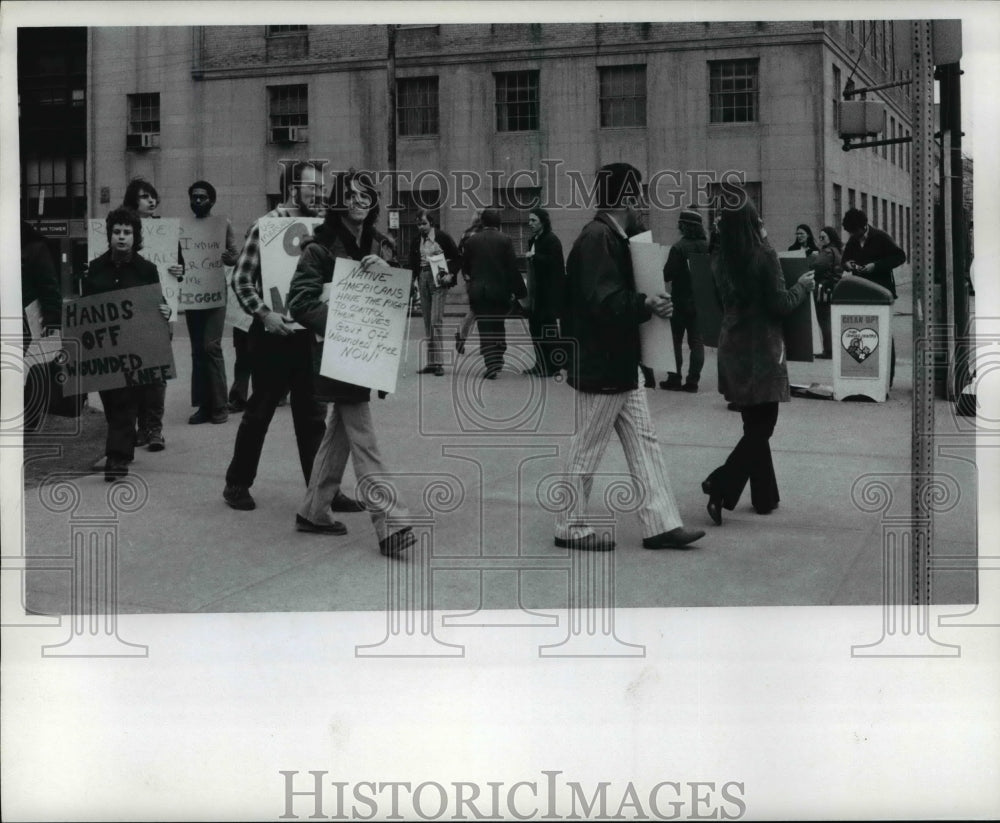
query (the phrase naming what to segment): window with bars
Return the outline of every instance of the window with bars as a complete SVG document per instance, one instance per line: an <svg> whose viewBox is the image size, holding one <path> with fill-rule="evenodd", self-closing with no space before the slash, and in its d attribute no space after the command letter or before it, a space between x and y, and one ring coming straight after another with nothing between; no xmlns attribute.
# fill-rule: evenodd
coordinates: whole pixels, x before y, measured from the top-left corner
<svg viewBox="0 0 1000 823"><path fill-rule="evenodd" d="M601 128L646 127L646 65L629 65L599 68L599 103Z"/></svg>
<svg viewBox="0 0 1000 823"><path fill-rule="evenodd" d="M160 130L160 97L159 93L128 94L128 108L129 112L128 127L128 134L153 133L159 134Z"/></svg>
<svg viewBox="0 0 1000 823"><path fill-rule="evenodd" d="M397 113L397 131L400 136L418 136L437 135L439 131L439 112L438 77L407 78L398 80L396 101Z"/></svg>
<svg viewBox="0 0 1000 823"><path fill-rule="evenodd" d="M710 84L709 95L711 123L756 122L759 118L759 62L756 58L725 61L713 61L709 63L710 71Z"/></svg>
<svg viewBox="0 0 1000 823"><path fill-rule="evenodd" d="M304 84L295 85L268 86L269 106L269 143L305 142L308 135L308 86Z"/></svg>
<svg viewBox="0 0 1000 823"><path fill-rule="evenodd" d="M539 72L534 70L510 72L495 73L496 115L496 128L498 132L532 131L539 129Z"/></svg>
<svg viewBox="0 0 1000 823"><path fill-rule="evenodd" d="M526 254L531 234L527 224L528 210L539 203L541 191L540 187L518 187L514 188L493 188L492 206L501 212L501 231L509 236L513 242L516 254L521 255Z"/></svg>

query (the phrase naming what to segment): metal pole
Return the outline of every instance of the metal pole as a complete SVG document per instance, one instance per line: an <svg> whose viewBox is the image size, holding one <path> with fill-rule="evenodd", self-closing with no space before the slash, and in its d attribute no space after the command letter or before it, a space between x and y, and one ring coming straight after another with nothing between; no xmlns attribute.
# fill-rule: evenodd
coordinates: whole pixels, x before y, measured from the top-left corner
<svg viewBox="0 0 1000 823"><path fill-rule="evenodd" d="M397 158L396 88L396 42L397 26L389 24L387 30L387 163L390 179L390 199L388 209L395 209L398 201L398 182L396 178Z"/></svg>
<svg viewBox="0 0 1000 823"><path fill-rule="evenodd" d="M933 273L934 253L933 242L934 220L933 198L934 164L933 70L931 46L931 21L913 21L913 72L914 82L912 110L913 138L912 194L913 210L913 337L914 347L913 370L913 400L911 446L911 511L912 523L910 604L929 606L931 599L931 584L929 568L933 523L931 500L934 464L933 447L934 417ZM926 615L927 609L920 609L917 614Z"/></svg>
<svg viewBox="0 0 1000 823"><path fill-rule="evenodd" d="M955 337L954 362L954 396L958 398L969 379L970 364L969 321L969 297L966 282L968 252L967 247L968 227L964 209L961 106L961 66L957 62L942 67L942 85L948 87L948 116L951 152L950 163L950 210L952 217L952 247L954 279L952 301L954 307ZM946 202L943 190L942 203Z"/></svg>

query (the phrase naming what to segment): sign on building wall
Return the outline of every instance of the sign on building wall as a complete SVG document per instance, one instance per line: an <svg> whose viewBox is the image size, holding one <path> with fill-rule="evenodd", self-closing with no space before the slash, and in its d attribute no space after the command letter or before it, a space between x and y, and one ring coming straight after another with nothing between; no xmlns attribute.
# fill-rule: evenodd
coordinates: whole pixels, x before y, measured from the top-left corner
<svg viewBox="0 0 1000 823"><path fill-rule="evenodd" d="M412 276L409 270L386 267L366 270L356 261L337 258L328 293L328 311L320 371L324 376L386 392L395 392L407 319L407 309Z"/></svg>
<svg viewBox="0 0 1000 823"><path fill-rule="evenodd" d="M213 217L197 218L193 216L180 219L180 246L185 268L184 279L179 285L178 305L184 310L217 308L227 305L226 288L226 278L222 258L225 248L227 222L225 217Z"/></svg>
<svg viewBox="0 0 1000 823"><path fill-rule="evenodd" d="M72 380L68 383L84 393L109 389L147 385L172 378L175 374L168 324L159 313L161 291L159 286L149 285L101 293L65 301L63 305L62 335L67 340L76 340L78 345L65 346L68 359L66 367Z"/></svg>
<svg viewBox="0 0 1000 823"><path fill-rule="evenodd" d="M301 241L313 234L316 226L324 220L320 217L278 217L274 218L262 218L258 221L261 274L264 300L272 310L286 315L287 294L301 251Z"/></svg>

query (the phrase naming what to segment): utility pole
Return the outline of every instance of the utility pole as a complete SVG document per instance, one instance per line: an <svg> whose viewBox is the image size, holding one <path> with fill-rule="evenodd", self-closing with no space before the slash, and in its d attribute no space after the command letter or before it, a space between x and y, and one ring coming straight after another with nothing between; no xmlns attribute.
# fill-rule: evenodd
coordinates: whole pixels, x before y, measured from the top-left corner
<svg viewBox="0 0 1000 823"><path fill-rule="evenodd" d="M397 209L398 197L398 181L396 176L397 162L396 86L396 45L397 25L391 24L387 26L387 168L390 179L390 190L389 209Z"/></svg>

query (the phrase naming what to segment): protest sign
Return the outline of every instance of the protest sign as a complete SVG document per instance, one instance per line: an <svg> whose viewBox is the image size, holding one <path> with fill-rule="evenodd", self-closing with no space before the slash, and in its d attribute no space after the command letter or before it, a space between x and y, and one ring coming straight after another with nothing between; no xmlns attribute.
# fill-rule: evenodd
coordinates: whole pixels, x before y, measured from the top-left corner
<svg viewBox="0 0 1000 823"><path fill-rule="evenodd" d="M180 285L175 277L168 272L168 268L178 262L178 245L181 221L177 218L142 218L142 245L139 255L156 266L159 275L162 293L172 311L171 320L176 320L178 311L178 289ZM108 250L106 223L102 220L88 220L88 259L93 260Z"/></svg>
<svg viewBox="0 0 1000 823"><path fill-rule="evenodd" d="M718 346L721 327L722 311L715 289L711 268L710 255L701 253L689 254L688 261L693 295L695 302L698 327L705 345L714 348Z"/></svg>
<svg viewBox="0 0 1000 823"><path fill-rule="evenodd" d="M814 353L813 328L814 323L811 293L807 293L806 298L789 314L783 319L783 329L787 361L797 361L812 362ZM795 256L791 253L779 254L779 260L787 288L792 288L802 274L809 270L810 266L804 254Z"/></svg>
<svg viewBox="0 0 1000 823"><path fill-rule="evenodd" d="M274 311L286 315L287 294L301 251L301 241L315 233L315 227L324 220L319 217L266 217L258 220L260 260L264 302Z"/></svg>
<svg viewBox="0 0 1000 823"><path fill-rule="evenodd" d="M197 218L192 215L180 220L180 246L185 268L183 281L179 285L178 303L183 310L217 308L226 306L226 280L222 258L225 247L227 222L225 217L213 217Z"/></svg>
<svg viewBox="0 0 1000 823"><path fill-rule="evenodd" d="M663 270L670 248L652 242L652 232L645 232L630 238L629 245L637 291L652 296L667 293L667 288L663 278ZM654 315L650 319L639 326L643 365L654 370L666 371L673 367L673 341L670 323Z"/></svg>
<svg viewBox="0 0 1000 823"><path fill-rule="evenodd" d="M172 378L175 374L168 324L160 315L161 288L155 284L101 293L66 301L63 305L63 336L67 341L74 340L78 345L66 345L68 360L66 366L71 382L81 393L150 384Z"/></svg>
<svg viewBox="0 0 1000 823"><path fill-rule="evenodd" d="M385 267L363 269L359 262L337 257L329 292L328 312L321 363L320 375L386 392L395 391L407 318L407 308L412 276L410 270Z"/></svg>
<svg viewBox="0 0 1000 823"><path fill-rule="evenodd" d="M45 330L39 301L36 299L24 307L24 314L31 336L30 342L23 355L24 367L22 372L24 383L28 380L30 368L37 366L42 366L56 358L62 349L62 343L61 338L57 330L48 336L43 336Z"/></svg>
<svg viewBox="0 0 1000 823"><path fill-rule="evenodd" d="M225 275L227 307L225 318L225 324L244 331L248 331L252 323L253 317L246 313L238 301L232 288L232 279L234 271L234 267L226 267L224 271Z"/></svg>

